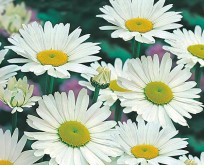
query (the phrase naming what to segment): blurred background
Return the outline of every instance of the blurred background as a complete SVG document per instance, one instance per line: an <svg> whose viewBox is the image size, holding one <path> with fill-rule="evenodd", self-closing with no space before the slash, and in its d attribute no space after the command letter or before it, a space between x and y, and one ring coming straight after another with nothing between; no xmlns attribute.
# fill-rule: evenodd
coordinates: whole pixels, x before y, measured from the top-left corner
<svg viewBox="0 0 204 165"><path fill-rule="evenodd" d="M0 20L0 40L3 46L9 45L7 39L10 34L14 32L17 32L21 23L26 23L34 21L37 21L42 23L46 21L50 21L54 24L61 23L71 23L71 31L79 26L83 29L82 34L91 34L90 41L99 43L102 49L99 55L104 61L113 63L115 58L120 58L124 61L131 57L131 42L125 42L121 39L112 39L110 36L111 32L105 31L100 31L98 27L108 24L104 20L96 17L97 14L100 14L99 7L109 4L109 0L23 0L16 0L15 3L20 4L17 9L11 6L8 10L6 19L14 22L13 24L9 24L10 22L5 25L2 24L3 16ZM181 24L183 24L185 28L193 30L196 25L200 25L204 29L204 0L166 0L166 4L174 4L173 10L182 12L183 18ZM176 126L180 133L179 136L188 138L189 146L188 144L188 149L191 154L199 156L200 152L204 151L204 112L194 115L192 119L188 121L190 128L184 127L177 125ZM71 89L77 94L82 87L77 83L81 79L78 74L74 74L69 80L56 79L55 84L54 91L64 91L66 92ZM26 75L30 81L30 83L35 85L34 95L42 95L44 92L44 81L43 76L36 77L33 73L25 74L20 73L17 77L22 77ZM152 55L157 54L162 57L165 52L162 48L164 44L163 40L158 40L154 45L142 45L142 54ZM9 108L0 102L0 126L6 129L10 128L11 116ZM36 106L31 109L29 109L20 114L18 124L19 130L30 130L26 123L26 118L27 114L35 113ZM123 117L123 120L130 118L135 121L135 112ZM17 57L14 52L9 51L6 59ZM202 88L204 91L204 77L202 77ZM6 65L8 61L4 60L1 66ZM204 95L202 92L202 102L204 102ZM173 60L177 59L172 55Z"/></svg>

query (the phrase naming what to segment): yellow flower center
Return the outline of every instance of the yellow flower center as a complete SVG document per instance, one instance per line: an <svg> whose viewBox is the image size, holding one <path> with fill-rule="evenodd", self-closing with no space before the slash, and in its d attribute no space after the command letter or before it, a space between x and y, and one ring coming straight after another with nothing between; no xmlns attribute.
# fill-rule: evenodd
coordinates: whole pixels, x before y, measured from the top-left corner
<svg viewBox="0 0 204 165"><path fill-rule="evenodd" d="M9 161L5 160L4 160L0 160L0 165L12 165L14 164Z"/></svg>
<svg viewBox="0 0 204 165"><path fill-rule="evenodd" d="M173 94L171 88L169 86L162 82L151 82L149 83L148 83L144 90L145 95L147 99L148 100L155 104L159 105L163 105L169 103L173 98Z"/></svg>
<svg viewBox="0 0 204 165"><path fill-rule="evenodd" d="M130 91L126 89L119 86L117 82L117 80L114 80L110 81L110 83L109 87L112 91L123 92L128 92Z"/></svg>
<svg viewBox="0 0 204 165"><path fill-rule="evenodd" d="M193 160L186 160L184 163L187 165L199 165Z"/></svg>
<svg viewBox="0 0 204 165"><path fill-rule="evenodd" d="M44 50L46 51L42 51L37 54L37 58L39 62L43 65L51 65L55 67L56 67L66 64L68 61L68 55L65 53L61 51L55 50Z"/></svg>
<svg viewBox="0 0 204 165"><path fill-rule="evenodd" d="M144 158L150 160L148 159L152 159L158 156L159 155L159 151L158 148L155 147L151 145L142 144L144 145L138 145L131 148L131 153L137 158Z"/></svg>
<svg viewBox="0 0 204 165"><path fill-rule="evenodd" d="M132 18L134 19L130 19L125 22L125 25L128 30L132 32L138 32L143 33L151 31L153 28L153 23L150 21L146 19L142 18Z"/></svg>
<svg viewBox="0 0 204 165"><path fill-rule="evenodd" d="M59 135L61 140L69 146L73 147L79 147L83 146L89 142L90 140L90 134L88 130L84 125L79 122L75 121L68 121L64 123L59 127L58 132Z"/></svg>
<svg viewBox="0 0 204 165"><path fill-rule="evenodd" d="M187 48L187 49L192 55L202 59L204 59L204 44L195 44L197 45L192 45Z"/></svg>

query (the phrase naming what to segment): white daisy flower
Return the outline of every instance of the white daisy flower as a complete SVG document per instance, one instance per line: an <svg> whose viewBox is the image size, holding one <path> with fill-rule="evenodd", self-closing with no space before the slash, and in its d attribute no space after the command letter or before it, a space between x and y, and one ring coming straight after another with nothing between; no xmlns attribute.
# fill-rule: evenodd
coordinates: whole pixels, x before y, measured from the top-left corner
<svg viewBox="0 0 204 165"><path fill-rule="evenodd" d="M9 78L16 75L17 73L16 71L20 70L18 69L20 68L16 65L6 65L8 66L0 67L0 85L5 86ZM8 50L9 49L4 49L0 50L0 65L4 59L6 54L7 54ZM1 42L0 45L1 47Z"/></svg>
<svg viewBox="0 0 204 165"><path fill-rule="evenodd" d="M70 71L82 73L89 73L93 74L95 72L82 63L97 61L101 58L93 55L99 52L100 48L97 43L87 42L83 43L91 36L89 34L79 37L82 30L78 28L69 34L70 28L70 24L58 24L53 27L51 22L45 22L44 28L36 22L27 25L23 25L23 28L19 30L21 35L17 34L8 39L14 45L10 46L7 46L7 48L11 49L24 58L17 58L9 60L10 63L26 63L21 68L21 72L33 72L37 75L40 75L46 72L51 76L61 78L69 78L70 76L69 70Z"/></svg>
<svg viewBox="0 0 204 165"><path fill-rule="evenodd" d="M114 66L112 64L108 63L108 64L103 61L102 61L100 65L98 62L92 63L91 66L94 70L97 70L98 67L106 67L111 70L111 75L110 84L109 88L104 89L100 90L100 94L98 99L105 102L104 105L108 105L110 106L114 104L119 97L118 94L118 92L125 92L129 91L119 86L117 82L118 77L120 77L124 76L124 73L127 68L127 62L124 63L124 67L122 63L122 62L118 57L115 61ZM90 80L93 75L87 74L82 74L82 78L83 77L89 81L80 81L79 84L86 87L91 90L94 91L95 88L92 86Z"/></svg>
<svg viewBox="0 0 204 165"><path fill-rule="evenodd" d="M73 91L70 91L67 98L66 93L57 93L53 96L54 95L43 96L43 99L39 101L39 108L36 110L40 118L33 116L29 115L27 122L31 127L40 131L38 132L26 132L25 134L32 139L37 141L33 143L32 148L37 150L35 154L40 155L48 154L53 159L60 165L86 165L91 164L104 165L103 161L108 162L112 160L108 157L116 157L121 154L121 150L117 148L118 146L112 139L112 128L116 125L116 121L104 121L109 117L111 113L108 106L102 106L102 102L98 102L94 104L88 109L89 97L86 90L82 89L79 94L76 101Z"/></svg>
<svg viewBox="0 0 204 165"><path fill-rule="evenodd" d="M27 140L25 136L24 136L18 141L19 132L16 128L12 136L11 133L8 129L5 133L4 133L2 129L0 129L0 149L1 147L0 154L0 165L32 165L42 157L38 157L34 156L34 150L22 151L25 145Z"/></svg>
<svg viewBox="0 0 204 165"><path fill-rule="evenodd" d="M27 81L27 77L25 76L24 75L23 79L18 79L18 82L15 77L10 78L8 81L7 88L4 89L1 85L0 88L0 100L4 102L6 104L13 109L11 113L19 112L23 112L23 108L27 107L29 108L36 104L34 103L40 99L40 97L36 96L32 96L34 88L34 85L29 85Z"/></svg>
<svg viewBox="0 0 204 165"><path fill-rule="evenodd" d="M0 50L0 65L4 59L6 54L7 54L8 50L9 49L4 49ZM0 41L0 45L1 47L1 43Z"/></svg>
<svg viewBox="0 0 204 165"><path fill-rule="evenodd" d="M107 5L99 9L104 13L97 16L104 19L111 24L114 24L111 26L104 26L99 28L102 30L115 30L111 35L112 38L121 38L126 41L131 40L133 37L137 41L142 43L146 43L150 44L155 43L154 37L165 39L171 35L167 30L175 29L180 27L183 25L176 23L182 19L180 12L168 11L173 5L164 6L165 0L160 0L154 4L154 0L110 0L111 6Z"/></svg>
<svg viewBox="0 0 204 165"><path fill-rule="evenodd" d="M125 107L124 112L128 113L132 111L136 111L140 115L147 121L156 121L160 123L163 127L168 126L173 126L172 120L176 123L178 123L183 126L188 126L187 122L184 117L189 118L193 118L189 113L195 114L199 113L203 110L202 103L198 101L194 100L194 98L200 98L199 94L201 91L201 89L195 88L197 82L191 81L187 81L191 76L192 74L189 69L183 67L183 65L179 65L172 69L172 60L169 53L166 53L162 59L160 64L158 55L155 55L153 58L149 56L148 57L142 56L140 61L139 57L138 59L133 59L128 63L128 67L126 75L130 80L119 78L120 84L125 88L131 91L131 92L121 94L125 99L121 105Z"/></svg>
<svg viewBox="0 0 204 165"><path fill-rule="evenodd" d="M185 155L178 158L187 165L204 165L204 152L202 152L199 160L198 156L197 158L196 156L194 157L191 155L185 156Z"/></svg>
<svg viewBox="0 0 204 165"><path fill-rule="evenodd" d="M4 10L6 5L12 2L14 0L0 0L0 15Z"/></svg>
<svg viewBox="0 0 204 165"><path fill-rule="evenodd" d="M119 122L119 126L115 127L118 132L115 138L116 142L120 145L124 152L124 154L119 158L117 162L118 164L137 165L139 164L144 165L157 165L161 164L172 165L185 165L181 161L174 158L176 156L182 155L187 153L187 151L183 150L188 144L186 139L178 138L174 138L179 132L168 127L161 129L159 124L155 122L150 122L146 124L142 118L138 117L137 120L137 124L129 120L123 124Z"/></svg>
<svg viewBox="0 0 204 165"><path fill-rule="evenodd" d="M194 32L190 30L188 31L185 29L182 30L178 29L173 32L172 37L164 41L171 45L169 46L164 46L163 48L168 51L169 51L177 56L179 60L178 61L177 63L180 64L185 64L187 68L188 67L191 68L197 63L198 63L202 66L200 67L204 67L204 33L201 28L200 26L196 26Z"/></svg>
<svg viewBox="0 0 204 165"><path fill-rule="evenodd" d="M111 158L111 162L104 162L105 165L117 165L117 158ZM49 163L49 165L58 165L58 164L55 160L51 159Z"/></svg>

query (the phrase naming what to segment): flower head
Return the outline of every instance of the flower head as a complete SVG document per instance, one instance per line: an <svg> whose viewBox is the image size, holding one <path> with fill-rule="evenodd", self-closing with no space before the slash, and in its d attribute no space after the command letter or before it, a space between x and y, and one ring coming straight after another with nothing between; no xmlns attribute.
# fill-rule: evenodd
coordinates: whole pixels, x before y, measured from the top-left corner
<svg viewBox="0 0 204 165"><path fill-rule="evenodd" d="M0 84L1 86L5 86L9 78L16 75L17 74L16 70L17 72L20 68L16 65L6 65L8 66L1 67L0 70ZM4 59L6 54L8 51L8 49L4 49L0 50L0 65ZM1 42L0 45L1 47Z"/></svg>
<svg viewBox="0 0 204 165"><path fill-rule="evenodd" d="M197 158L196 156L194 157L191 155L185 156L185 155L178 158L183 162L185 163L183 164L190 165L204 165L204 152L202 152L199 160L198 156Z"/></svg>
<svg viewBox="0 0 204 165"><path fill-rule="evenodd" d="M98 62L96 62L91 64L91 67L95 70L99 67L105 67L109 69L111 73L110 78L110 84L108 88L101 90L100 91L99 100L105 102L104 104L110 106L114 104L119 97L118 93L123 92L127 92L128 90L119 86L117 82L118 78L124 76L124 73L127 68L127 62L126 62L123 64L121 59L117 58L114 63L114 65L113 65L109 63L105 63L103 60L100 65ZM79 84L86 87L91 90L94 91L94 87L91 84L91 77L93 77L93 75L87 74L82 74L82 78L83 77L89 81L80 81Z"/></svg>
<svg viewBox="0 0 204 165"><path fill-rule="evenodd" d="M173 11L169 12L168 10L172 8L172 5L164 6L165 0L160 0L154 4L154 0L110 0L111 6L107 5L99 9L104 13L97 16L104 19L108 22L112 24L112 26L104 26L99 29L104 30L115 30L112 34L112 38L121 38L126 41L134 38L136 41L149 44L155 42L155 39L152 37L156 37L165 39L171 35L167 30L175 29L183 26L177 23L182 17L179 12L175 12Z"/></svg>
<svg viewBox="0 0 204 165"><path fill-rule="evenodd" d="M198 63L202 66L200 67L204 67L204 34L200 26L196 26L194 32L190 30L188 31L185 29L181 30L179 29L175 30L170 38L164 41L171 45L169 46L165 46L163 47L164 49L169 51L177 56L179 60L177 62L178 64L182 64L186 66L187 67L191 68L197 63Z"/></svg>
<svg viewBox="0 0 204 165"><path fill-rule="evenodd" d="M7 5L13 1L14 0L0 0L0 13L1 15L4 11L6 6Z"/></svg>
<svg viewBox="0 0 204 165"><path fill-rule="evenodd" d="M118 164L132 165L147 164L153 164L180 165L181 163L180 161L175 159L174 156L178 156L187 153L187 151L183 150L187 145L186 139L176 138L175 137L179 132L168 127L161 129L159 124L156 122L150 122L146 124L142 118L138 117L137 120L138 124L134 123L130 120L123 124L119 122L119 126L115 127L118 132L115 138L116 142L120 145L124 153L117 161Z"/></svg>
<svg viewBox="0 0 204 165"><path fill-rule="evenodd" d="M97 61L101 58L93 55L99 52L100 48L97 43L87 42L83 42L88 39L90 35L86 35L80 36L82 29L78 28L69 34L70 28L70 24L58 24L53 27L51 22L45 22L44 28L36 22L27 25L23 25L23 28L19 31L21 35L16 35L12 36L9 40L13 45L8 47L24 58L20 58L9 60L9 62L14 63L26 63L21 68L21 72L33 72L37 75L41 75L46 72L51 76L61 78L69 78L70 76L69 70L70 71L82 73L91 73L93 74L97 72L93 70L81 63Z"/></svg>
<svg viewBox="0 0 204 165"><path fill-rule="evenodd" d="M100 67L100 66L96 69L98 73L98 74L91 78L91 82L92 86L96 87L97 86L98 86L102 89L106 89L110 84L110 79L111 71L106 67Z"/></svg>
<svg viewBox="0 0 204 165"><path fill-rule="evenodd" d="M0 129L0 144L1 148L0 157L0 165L35 165L33 164L41 158L41 157L38 156L38 157L34 155L34 150L23 151L23 149L25 145L27 140L25 136L24 136L18 141L19 132L16 128L12 136L11 133L8 129L5 133L4 133L2 129Z"/></svg>
<svg viewBox="0 0 204 165"><path fill-rule="evenodd" d="M10 34L15 33L17 33L22 26L22 24L28 24L30 22L31 16L31 11L30 11L27 9L26 8L25 3L22 2L21 4L14 5L14 3L11 3L6 6L5 9L4 13L1 15L0 20L0 27L4 29L4 30Z"/></svg>
<svg viewBox="0 0 204 165"><path fill-rule="evenodd" d="M163 127L168 126L173 126L172 120L177 123L183 126L188 126L187 122L184 117L189 118L193 118L189 113L195 114L200 112L203 110L203 106L201 102L194 100L194 98L200 98L199 94L201 91L201 89L195 88L197 82L191 81L187 81L191 76L192 74L188 68L183 68L183 65L179 65L172 69L172 60L167 52L162 59L161 64L157 54L153 58L149 56L148 57L142 56L140 61L139 58L130 60L128 64L128 68L126 74L129 80L124 78L119 78L119 83L125 88L132 92L121 93L124 99L121 104L121 105L125 107L124 112L128 113L134 111L135 111L140 115L147 121L156 121L160 123Z"/></svg>
<svg viewBox="0 0 204 165"><path fill-rule="evenodd" d="M27 81L27 77L22 78L24 79L20 79L17 81L15 77L9 79L7 86L5 89L2 86L0 89L0 100L1 100L12 108L13 108L12 113L13 113L17 112L15 111L22 112L24 107L32 107L35 103L35 102L39 100L40 97L34 96L32 97L34 87L32 84L30 87Z"/></svg>
<svg viewBox="0 0 204 165"><path fill-rule="evenodd" d="M99 164L104 165L103 161L108 162L112 160L108 157L116 157L121 154L121 150L116 147L118 147L112 138L112 128L116 125L116 121L104 121L109 117L111 113L108 106L102 106L102 102L98 102L94 104L88 109L89 101L89 97L86 90L82 89L78 96L76 100L73 91L70 91L67 97L66 93L58 93L58 92L53 95L43 96L43 99L39 101L39 107L36 111L40 117L37 117L29 115L28 118L27 123L33 128L41 132L26 132L25 134L32 139L37 141L33 143L32 148L37 150L35 154L48 154L55 161L60 165L64 165L71 164L75 165L84 164Z"/></svg>

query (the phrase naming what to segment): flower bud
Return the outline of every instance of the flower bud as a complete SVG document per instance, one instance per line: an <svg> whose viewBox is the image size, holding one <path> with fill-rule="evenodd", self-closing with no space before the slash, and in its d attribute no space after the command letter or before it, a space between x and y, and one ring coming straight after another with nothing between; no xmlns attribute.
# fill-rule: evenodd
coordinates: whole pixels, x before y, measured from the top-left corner
<svg viewBox="0 0 204 165"><path fill-rule="evenodd" d="M91 82L92 86L96 87L96 86L100 88L100 89L104 89L108 87L109 87L110 83L111 71L106 67L99 67L97 68L98 74L99 75L95 75L95 76L91 78Z"/></svg>
<svg viewBox="0 0 204 165"><path fill-rule="evenodd" d="M16 111L21 112L23 111L23 107L32 107L35 103L37 101L41 98L40 97L34 96L32 97L34 86L32 85L30 86L27 81L27 77L23 77L23 79L19 79L18 82L15 77L13 77L8 80L7 88L6 86L5 90L1 85L0 88L0 100L7 104L8 105L12 108L13 108L12 113L15 113Z"/></svg>

